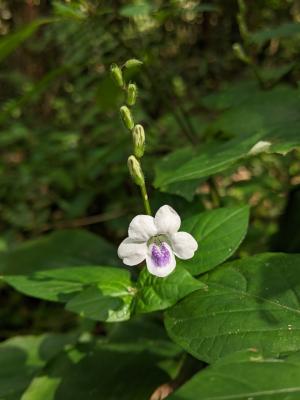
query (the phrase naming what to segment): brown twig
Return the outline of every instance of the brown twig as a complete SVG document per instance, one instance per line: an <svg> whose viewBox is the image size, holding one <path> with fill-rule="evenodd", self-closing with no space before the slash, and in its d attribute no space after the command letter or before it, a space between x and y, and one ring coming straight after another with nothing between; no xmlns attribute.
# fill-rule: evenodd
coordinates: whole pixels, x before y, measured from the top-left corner
<svg viewBox="0 0 300 400"><path fill-rule="evenodd" d="M127 213L127 210L121 210L117 212L116 211L84 217L69 221L67 220L58 221L53 223L49 223L42 226L40 232L45 232L51 230L63 229L70 228L74 228L91 225L115 219Z"/></svg>

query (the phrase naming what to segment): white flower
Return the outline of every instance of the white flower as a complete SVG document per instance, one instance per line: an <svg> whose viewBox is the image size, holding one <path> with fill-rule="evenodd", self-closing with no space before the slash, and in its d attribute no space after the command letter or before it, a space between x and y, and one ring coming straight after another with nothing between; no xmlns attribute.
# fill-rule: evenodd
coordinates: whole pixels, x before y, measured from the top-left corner
<svg viewBox="0 0 300 400"><path fill-rule="evenodd" d="M131 266L139 264L146 259L147 269L152 274L160 277L164 277L168 275L175 269L176 265L175 255L181 259L191 259L199 246L193 236L186 232L178 232L181 224L181 219L174 209L167 205L163 205L157 212L154 218L148 215L139 215L133 218L129 226L128 232L128 236L120 245L118 249L118 256L122 259L124 264Z"/></svg>

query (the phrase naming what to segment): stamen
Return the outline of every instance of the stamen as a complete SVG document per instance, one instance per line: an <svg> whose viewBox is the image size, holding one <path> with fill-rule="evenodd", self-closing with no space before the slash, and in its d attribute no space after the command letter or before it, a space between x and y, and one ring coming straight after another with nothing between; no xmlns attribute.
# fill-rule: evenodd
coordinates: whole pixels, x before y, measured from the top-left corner
<svg viewBox="0 0 300 400"><path fill-rule="evenodd" d="M153 246L151 250L151 257L154 264L159 267L163 267L169 264L171 257L170 252L166 246L164 242L159 245L153 244Z"/></svg>

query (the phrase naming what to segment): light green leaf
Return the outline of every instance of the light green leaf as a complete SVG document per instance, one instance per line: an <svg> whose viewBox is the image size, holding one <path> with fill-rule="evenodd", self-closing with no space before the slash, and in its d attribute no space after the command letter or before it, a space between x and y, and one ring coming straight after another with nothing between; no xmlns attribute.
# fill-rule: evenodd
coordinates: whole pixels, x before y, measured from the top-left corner
<svg viewBox="0 0 300 400"><path fill-rule="evenodd" d="M249 210L247 206L240 207L222 208L205 212L187 219L184 221L181 229L192 234L198 242L199 248L192 259L183 261L178 261L194 275L208 271L226 260L235 252L245 236L248 228Z"/></svg>
<svg viewBox="0 0 300 400"><path fill-rule="evenodd" d="M0 253L0 271L6 274L26 274L34 271L50 269L63 268L71 266L92 265L99 265L103 264L112 265L118 265L119 261L116 256L116 251L113 246L108 243L103 239L87 231L86 230L62 230L25 243L14 249Z"/></svg>
<svg viewBox="0 0 300 400"><path fill-rule="evenodd" d="M205 287L205 285L191 276L184 268L177 266L174 272L165 278L159 278L152 275L148 272L146 268L140 273L137 285L137 293L135 307L135 312L142 313L165 309L173 305L178 301L192 292Z"/></svg>
<svg viewBox="0 0 300 400"><path fill-rule="evenodd" d="M83 317L99 321L104 321L111 322L128 320L130 318L131 310L131 306L136 289L131 286L130 279L122 281L111 276L110 278L110 282L107 282L107 286L98 283L97 286L93 286L85 289L80 293L71 299L66 305L66 309L80 314Z"/></svg>
<svg viewBox="0 0 300 400"><path fill-rule="evenodd" d="M169 334L173 340L194 356L209 363L213 362L219 358L236 351L247 348L257 348L267 355L273 355L300 350L300 255L291 255L279 254L264 254L225 264L207 275L204 281L207 285L207 289L195 292L188 296L175 306L166 312L166 326Z"/></svg>
<svg viewBox="0 0 300 400"><path fill-rule="evenodd" d="M242 352L238 352L226 357L204 370L195 375L172 395L167 399L174 400L193 400L197 399L206 400L291 400L298 400L300 396L300 354L296 353L284 359L279 359L267 358L257 351L249 349Z"/></svg>
<svg viewBox="0 0 300 400"><path fill-rule="evenodd" d="M129 272L124 269L113 268L109 267L90 267L86 266L36 272L28 276L17 275L4 277L5 281L19 291L27 295L51 301L68 302L67 309L79 313L83 316L94 319L112 321L128 319L130 315L130 306L135 290L132 286Z"/></svg>

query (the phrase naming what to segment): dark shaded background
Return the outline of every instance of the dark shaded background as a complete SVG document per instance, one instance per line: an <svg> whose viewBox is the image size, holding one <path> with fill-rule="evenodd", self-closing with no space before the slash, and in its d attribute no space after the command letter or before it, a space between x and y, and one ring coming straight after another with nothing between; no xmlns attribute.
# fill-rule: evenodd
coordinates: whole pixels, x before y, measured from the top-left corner
<svg viewBox="0 0 300 400"><path fill-rule="evenodd" d="M122 63L129 58L138 58L144 62L144 66L127 77L135 80L139 87L139 99L135 118L144 124L147 134L147 153L144 164L153 208L163 203L172 203L183 216L214 207L213 186L219 192L223 206L243 202L252 205L252 222L247 239L241 250L241 254L270 250L291 252L300 251L299 224L299 195L300 173L299 152L294 151L283 157L279 155L262 155L198 185L189 202L185 197L154 191L152 184L156 162L171 151L191 144L199 148L211 140L227 141L231 135L224 131L212 132L209 124L218 118L219 110L205 107L202 99L224 87L237 86L236 104L243 95L242 83L258 80L263 89L272 91L280 82L295 88L299 79L299 40L300 2L284 0L257 0L249 2L247 8L235 0L217 1L91 1L19 1L0 1L0 86L0 130L0 242L1 250L13 247L24 240L38 237L42 234L64 228L85 227L116 244L124 237L129 220L142 209L137 189L128 177L126 162L131 146L131 140L119 120L118 108L122 103L122 95L109 76L109 67L112 62ZM40 332L46 329L57 331L68 329L76 322L75 317L65 313L57 319L59 307L23 297L7 288L1 288L0 303L6 305L0 309L0 337L5 338L20 332ZM251 62L247 62L231 48L236 43L242 44Z"/></svg>

